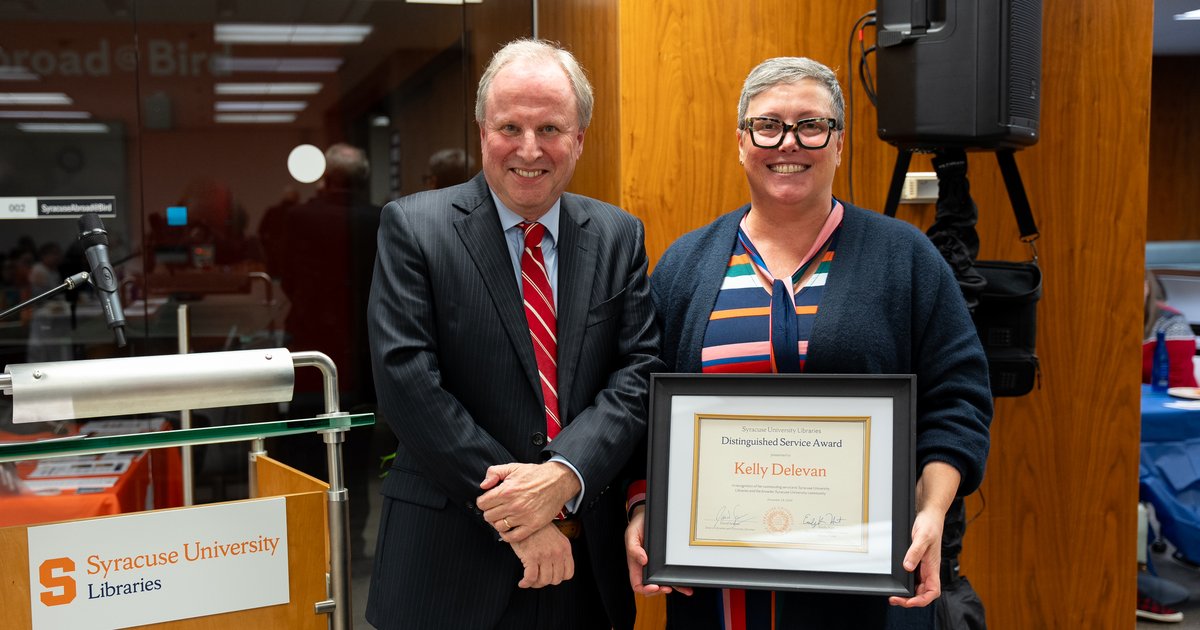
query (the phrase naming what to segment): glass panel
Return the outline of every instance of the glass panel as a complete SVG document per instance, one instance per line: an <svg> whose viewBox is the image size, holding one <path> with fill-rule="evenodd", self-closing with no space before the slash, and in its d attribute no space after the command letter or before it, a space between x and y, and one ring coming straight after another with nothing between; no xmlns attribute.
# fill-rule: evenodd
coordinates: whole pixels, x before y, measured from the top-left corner
<svg viewBox="0 0 1200 630"><path fill-rule="evenodd" d="M414 0L102 0L98 1L25 0L0 4L0 94L63 95L0 104L0 311L84 267L75 216L35 217L41 198L62 198L59 210L92 196L112 205L103 218L127 322L128 348L118 350L89 288L74 292L0 323L0 364L179 352L180 307L186 305L192 352L277 347L325 352L337 364L343 409L370 414L376 408L366 335L366 301L373 268L378 210L401 195L456 184L480 170L479 141L473 114L476 84L491 54L509 40L532 33L532 0L487 0L435 5ZM238 431L249 421L308 418L324 411L318 370L299 370L291 404L193 410L193 426ZM378 460L396 447L389 430L355 426L345 444L354 536L361 537L369 482L377 482ZM245 446L213 444L196 448L197 500L224 498L224 488L246 483ZM318 439L272 437L267 450L283 462L325 479L324 447ZM307 143L323 156L338 144L324 173L298 179L287 168L292 150ZM11 424L11 398L0 394L0 433L29 434L71 427ZM36 127L36 123L86 124L90 127Z"/></svg>
<svg viewBox="0 0 1200 630"><path fill-rule="evenodd" d="M0 364L178 352L179 307L186 304L193 351L281 346L325 352L338 366L344 408L373 410L375 401L364 325L379 208L398 196L461 182L479 169L478 133L473 116L476 83L488 58L502 43L531 32L532 1L504 0L449 4L393 0L333 0L318 3L224 0L111 0L82 4L34 0L0 4L0 92L9 96L0 105L0 308L11 306L87 267L77 243L76 213L37 219L38 199L110 199L111 211L102 215L121 289L130 348L117 350L89 286L0 323ZM255 419L312 416L322 411L319 373L302 369L291 405L204 411L201 420L215 426ZM320 155L342 144L321 177L297 179L287 167L292 150L307 143ZM40 430L9 425L9 399L0 395L0 430Z"/></svg>
<svg viewBox="0 0 1200 630"><path fill-rule="evenodd" d="M0 4L0 259L0 310L59 285L63 279L88 267L78 243L77 218L84 209L99 211L108 234L110 260L119 269L138 253L140 240L139 180L135 30L131 11L111 9L119 3L70 3L25 2ZM114 354L116 348L93 293L89 287L54 298L0 323L0 364L71 359ZM145 322L130 308L129 327L136 330Z"/></svg>
<svg viewBox="0 0 1200 630"><path fill-rule="evenodd" d="M183 506L183 479L180 446L237 442L283 435L299 435L324 448L323 440L314 433L327 429L369 427L375 422L371 413L333 417L304 419L180 430L157 430L171 425L163 418L138 420L92 421L87 424L101 434L119 427L146 432L117 435L76 436L0 444L0 527L97 516L156 508ZM246 469L248 445L240 444L242 468ZM220 499L245 497L226 496L223 484Z"/></svg>
<svg viewBox="0 0 1200 630"><path fill-rule="evenodd" d="M246 441L263 438L310 433L328 429L366 427L374 424L374 414L355 414L335 417L298 419L224 426L149 432L121 435L94 437L82 435L34 441L0 444L0 462L74 455L88 455L133 450Z"/></svg>

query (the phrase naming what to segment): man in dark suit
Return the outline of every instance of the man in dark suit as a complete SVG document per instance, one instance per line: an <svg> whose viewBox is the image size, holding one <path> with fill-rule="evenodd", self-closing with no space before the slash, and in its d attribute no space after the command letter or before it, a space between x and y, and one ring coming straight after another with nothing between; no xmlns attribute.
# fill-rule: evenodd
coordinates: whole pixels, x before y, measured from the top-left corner
<svg viewBox="0 0 1200 630"><path fill-rule="evenodd" d="M611 205L564 192L575 169L592 109L591 86L570 53L540 41L519 40L498 51L481 78L476 104L484 172L464 185L420 193L388 204L383 210L369 314L372 357L381 414L399 438L398 454L382 488L384 503L366 618L379 628L632 628L635 607L624 571L622 470L644 434L649 371L658 368L658 334L649 297L642 222Z"/></svg>

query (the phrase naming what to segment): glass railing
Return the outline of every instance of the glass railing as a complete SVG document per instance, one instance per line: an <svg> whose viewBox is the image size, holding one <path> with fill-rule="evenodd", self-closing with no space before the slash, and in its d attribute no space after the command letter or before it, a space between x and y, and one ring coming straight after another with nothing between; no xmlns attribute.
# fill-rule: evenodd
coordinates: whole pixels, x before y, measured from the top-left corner
<svg viewBox="0 0 1200 630"><path fill-rule="evenodd" d="M13 461L99 454L123 451L247 441L257 439L374 425L374 414L358 414L207 427L104 436L67 436L34 441L0 444L0 463Z"/></svg>

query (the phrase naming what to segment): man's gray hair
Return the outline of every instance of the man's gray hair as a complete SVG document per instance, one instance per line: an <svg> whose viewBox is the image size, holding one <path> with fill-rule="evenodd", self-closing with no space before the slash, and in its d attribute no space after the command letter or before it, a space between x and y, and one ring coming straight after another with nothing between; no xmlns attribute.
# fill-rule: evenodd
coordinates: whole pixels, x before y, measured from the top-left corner
<svg viewBox="0 0 1200 630"><path fill-rule="evenodd" d="M540 60L557 62L566 74L571 84L577 106L578 122L581 130L589 128L594 104L593 90L584 70L572 54L555 43L534 39L523 38L510 42L495 54L484 71L478 87L475 114L476 121L482 125L485 120L486 99L495 75L508 64L518 60Z"/></svg>
<svg viewBox="0 0 1200 630"><path fill-rule="evenodd" d="M745 79L738 106L738 125L746 118L749 102L758 95L778 85L793 84L808 79L813 80L828 92L832 109L832 116L838 120L840 128L845 126L845 108L842 90L834 72L822 63L803 57L777 57L766 60L753 69Z"/></svg>

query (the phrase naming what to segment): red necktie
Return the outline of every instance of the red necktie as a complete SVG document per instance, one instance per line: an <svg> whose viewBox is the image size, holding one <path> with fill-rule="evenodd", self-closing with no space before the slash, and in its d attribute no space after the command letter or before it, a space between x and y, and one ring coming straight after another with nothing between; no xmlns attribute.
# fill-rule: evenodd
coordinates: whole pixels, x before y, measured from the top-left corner
<svg viewBox="0 0 1200 630"><path fill-rule="evenodd" d="M562 426L558 417L556 313L554 298L541 248L545 228L542 224L522 222L520 226L524 233L524 247L521 260L522 291L526 318L530 329L532 342L544 398L546 421L547 440L555 438Z"/></svg>

